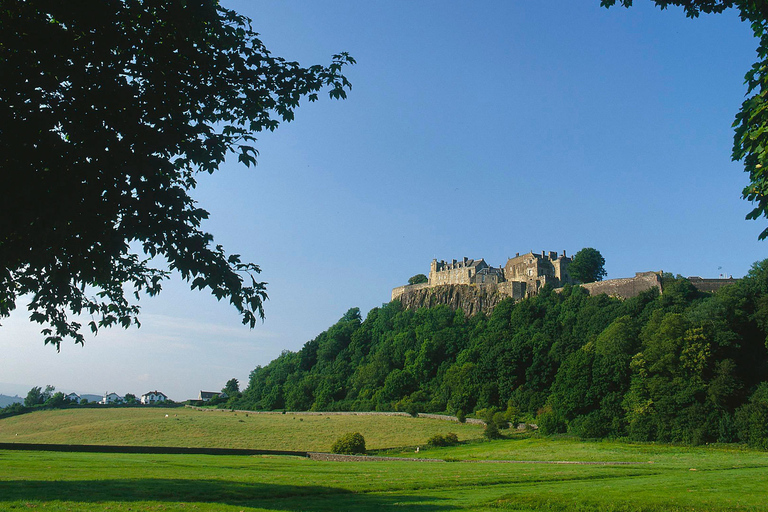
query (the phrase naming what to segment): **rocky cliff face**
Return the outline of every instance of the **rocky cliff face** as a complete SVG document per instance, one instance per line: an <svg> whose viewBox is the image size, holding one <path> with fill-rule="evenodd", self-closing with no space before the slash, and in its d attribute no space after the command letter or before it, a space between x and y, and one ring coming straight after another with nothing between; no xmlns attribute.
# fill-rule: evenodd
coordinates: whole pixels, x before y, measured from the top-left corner
<svg viewBox="0 0 768 512"><path fill-rule="evenodd" d="M500 291L496 285L443 285L434 287L406 291L398 298L406 309L417 309L421 307L432 307L442 303L454 310L461 309L468 317L480 312L489 314L498 303L509 295Z"/></svg>

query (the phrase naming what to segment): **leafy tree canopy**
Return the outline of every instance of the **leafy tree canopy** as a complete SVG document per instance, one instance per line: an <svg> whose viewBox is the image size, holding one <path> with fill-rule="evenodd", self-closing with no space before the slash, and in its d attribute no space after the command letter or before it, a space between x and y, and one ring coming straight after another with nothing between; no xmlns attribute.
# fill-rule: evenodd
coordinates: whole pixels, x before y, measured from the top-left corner
<svg viewBox="0 0 768 512"><path fill-rule="evenodd" d="M408 284L411 285L425 283L429 282L428 281L428 279L426 275L422 274L417 274L408 279Z"/></svg>
<svg viewBox="0 0 768 512"><path fill-rule="evenodd" d="M228 380L223 389L222 387L222 392L227 394L228 397L235 397L239 396L240 392L239 387L239 382L237 378L233 378Z"/></svg>
<svg viewBox="0 0 768 512"><path fill-rule="evenodd" d="M593 248L583 248L575 254L569 267L569 273L573 278L582 283L589 283L602 280L607 274L604 268L605 260L599 251Z"/></svg>
<svg viewBox="0 0 768 512"><path fill-rule="evenodd" d="M82 325L67 315L89 314L92 319L87 326L95 333L100 327L138 324L139 307L129 296L156 295L169 271L152 265L149 258L160 257L196 289L208 289L218 299L228 299L251 328L264 315L265 283L255 280L259 267L223 250L199 225L209 216L189 195L199 171L213 173L231 152L246 166L254 163L258 153L252 144L258 132L275 129L281 121L291 121L302 97L314 102L325 88L332 98L343 99L351 85L340 70L355 61L345 53L334 55L330 64L305 67L272 55L253 30L249 19L210 0L86 0L72 3L35 0L7 0L0 11L0 229L0 317L9 316L20 296L29 294L31 319L44 325L45 342L59 346L65 336L83 344Z"/></svg>
<svg viewBox="0 0 768 512"><path fill-rule="evenodd" d="M756 50L757 60L745 76L747 87L747 97L743 102L733 124L735 130L732 156L734 160L743 161L745 170L750 176L749 184L742 191L743 198L754 203L754 208L745 218L753 220L768 216L768 149L768 129L768 100L766 96L768 92L768 5L764 1L744 0L653 0L662 10L670 6L681 6L689 18L697 17L702 13L720 13L729 8L737 8L742 21L749 22L755 36L760 41ZM607 7L615 5L617 0L601 0L601 5ZM619 4L629 8L633 4L633 0L618 0ZM768 237L768 227L759 236L760 241Z"/></svg>

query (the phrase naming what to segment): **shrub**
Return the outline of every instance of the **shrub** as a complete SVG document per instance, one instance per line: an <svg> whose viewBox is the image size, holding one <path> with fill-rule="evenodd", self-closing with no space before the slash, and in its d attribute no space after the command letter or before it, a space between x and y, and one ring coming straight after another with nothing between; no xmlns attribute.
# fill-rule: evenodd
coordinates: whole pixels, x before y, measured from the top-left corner
<svg viewBox="0 0 768 512"><path fill-rule="evenodd" d="M459 443L459 440L457 434L452 432L448 432L450 433L446 433L444 437L447 444L450 445L455 445Z"/></svg>
<svg viewBox="0 0 768 512"><path fill-rule="evenodd" d="M366 450L364 437L358 432L344 434L335 441L331 448L331 453L342 454L365 454Z"/></svg>
<svg viewBox="0 0 768 512"><path fill-rule="evenodd" d="M566 431L566 421L558 414L552 410L551 406L547 406L540 410L536 420L540 433L547 435L567 432Z"/></svg>
<svg viewBox="0 0 768 512"><path fill-rule="evenodd" d="M495 424L498 429L505 429L509 428L509 422L507 417L505 413L501 412L497 412L492 415L491 421Z"/></svg>
<svg viewBox="0 0 768 512"><path fill-rule="evenodd" d="M450 432L444 435L436 434L429 438L427 442L428 445L434 447L452 446L459 443L458 437L456 433L450 433Z"/></svg>
<svg viewBox="0 0 768 512"><path fill-rule="evenodd" d="M457 420L461 423L465 423L466 421L466 416L463 410L461 409L459 409L456 413Z"/></svg>
<svg viewBox="0 0 768 512"><path fill-rule="evenodd" d="M428 439L427 444L430 446L434 447L438 447L445 446L445 437L440 434L436 434L434 435Z"/></svg>
<svg viewBox="0 0 768 512"><path fill-rule="evenodd" d="M502 437L499 431L497 424L492 421L486 423L485 429L483 433L483 436L488 439L498 439Z"/></svg>

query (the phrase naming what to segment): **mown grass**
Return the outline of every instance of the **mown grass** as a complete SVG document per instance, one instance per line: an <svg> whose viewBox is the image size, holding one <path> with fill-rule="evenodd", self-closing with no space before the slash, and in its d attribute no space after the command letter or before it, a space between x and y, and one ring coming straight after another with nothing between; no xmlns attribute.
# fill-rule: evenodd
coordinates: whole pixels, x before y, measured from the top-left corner
<svg viewBox="0 0 768 512"><path fill-rule="evenodd" d="M764 492L768 483L768 458L763 453L746 452L750 459L733 468L724 453L673 448L668 453L659 455L657 462L623 466L588 466L584 465L402 462L318 462L296 457L104 454L0 451L0 509L91 510L272 510L301 511L361 510L366 511L397 510L445 511L449 510L668 511L768 511ZM539 454L549 450L550 459L561 453L562 441L539 440ZM709 468L692 471L679 462L692 457ZM592 442L589 446L599 455L601 444ZM513 440L487 444L500 446Z"/></svg>
<svg viewBox="0 0 768 512"><path fill-rule="evenodd" d="M482 435L482 427L439 420L401 416L339 415L262 414L222 411L202 411L186 408L113 408L109 409L69 409L36 412L0 419L0 442L67 444L104 444L138 446L170 446L236 448L311 451L329 451L332 444L343 433L357 431L364 435L368 449L377 449L423 445L432 435L456 432L461 440L479 439Z"/></svg>
<svg viewBox="0 0 768 512"><path fill-rule="evenodd" d="M282 447L281 443L309 451L304 442L337 436L336 428L365 431L371 421L387 432L363 434L383 447L422 444L419 452L406 448L386 450L391 454L475 462L321 462L295 457L116 454L0 451L0 510L36 508L55 511L74 510L316 511L361 510L472 511L547 511L683 512L768 511L768 453L730 446L688 447L608 441L588 442L565 438L551 439L516 434L505 440L483 442L470 435L481 430L473 425L461 446L426 449L423 442L434 430L433 420L376 416L295 417L291 415L235 416L231 413L212 413L176 409L140 411L166 440L188 440L183 424L193 430L204 423L210 439L197 438L200 446L226 447L220 439L257 440L261 444L242 447ZM50 442L72 442L73 432L81 432L84 442L95 443L87 437L87 427L65 413L90 411L56 411L26 415L39 418L37 430L26 434ZM135 424L120 415L137 411L110 411L111 420L84 415L105 444L119 444L118 440L141 440L149 430L131 433L119 430ZM9 426L21 427L23 416L0 421L0 439L17 438ZM632 462L627 465L536 464L531 461ZM464 425L435 421L451 432ZM530 461L520 463L488 463L492 460ZM238 431L240 435L222 436L228 428ZM188 423L170 418L189 418ZM327 428L324 434L309 434Z"/></svg>

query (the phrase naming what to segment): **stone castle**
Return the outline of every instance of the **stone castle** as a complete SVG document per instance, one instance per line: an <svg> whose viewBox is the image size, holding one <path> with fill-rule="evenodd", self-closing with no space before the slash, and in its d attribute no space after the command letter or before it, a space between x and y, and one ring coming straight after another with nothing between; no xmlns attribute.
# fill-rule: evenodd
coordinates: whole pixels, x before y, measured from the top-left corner
<svg viewBox="0 0 768 512"><path fill-rule="evenodd" d="M546 284L557 290L567 284L573 285L578 284L594 295L604 294L621 298L631 298L647 290L655 288L662 292L662 271L638 272L635 277L614 279L583 284L570 277L569 266L572 260L564 251L560 254L543 251L539 253L531 252L508 259L504 266L491 267L482 259L477 260L465 258L448 262L435 260L431 262L427 283L402 286L393 289L391 299L401 301L406 308L430 307L445 303L454 309L462 309L468 316L482 311L488 313L502 300L510 297L517 300L536 295ZM699 277L690 277L688 281L701 291L711 292L737 280L731 279L703 279Z"/></svg>
<svg viewBox="0 0 768 512"><path fill-rule="evenodd" d="M567 271L572 259L563 251L561 255L555 252L543 252L539 253L532 252L510 258L503 267L491 267L482 259L477 260L466 258L449 262L432 260L427 283L403 286L393 289L392 300L402 299L403 295L425 289L451 285L472 285L476 288L483 288L487 291L491 290L503 297L510 297L517 299L536 295L543 286L548 285L558 288L568 284L576 284Z"/></svg>

